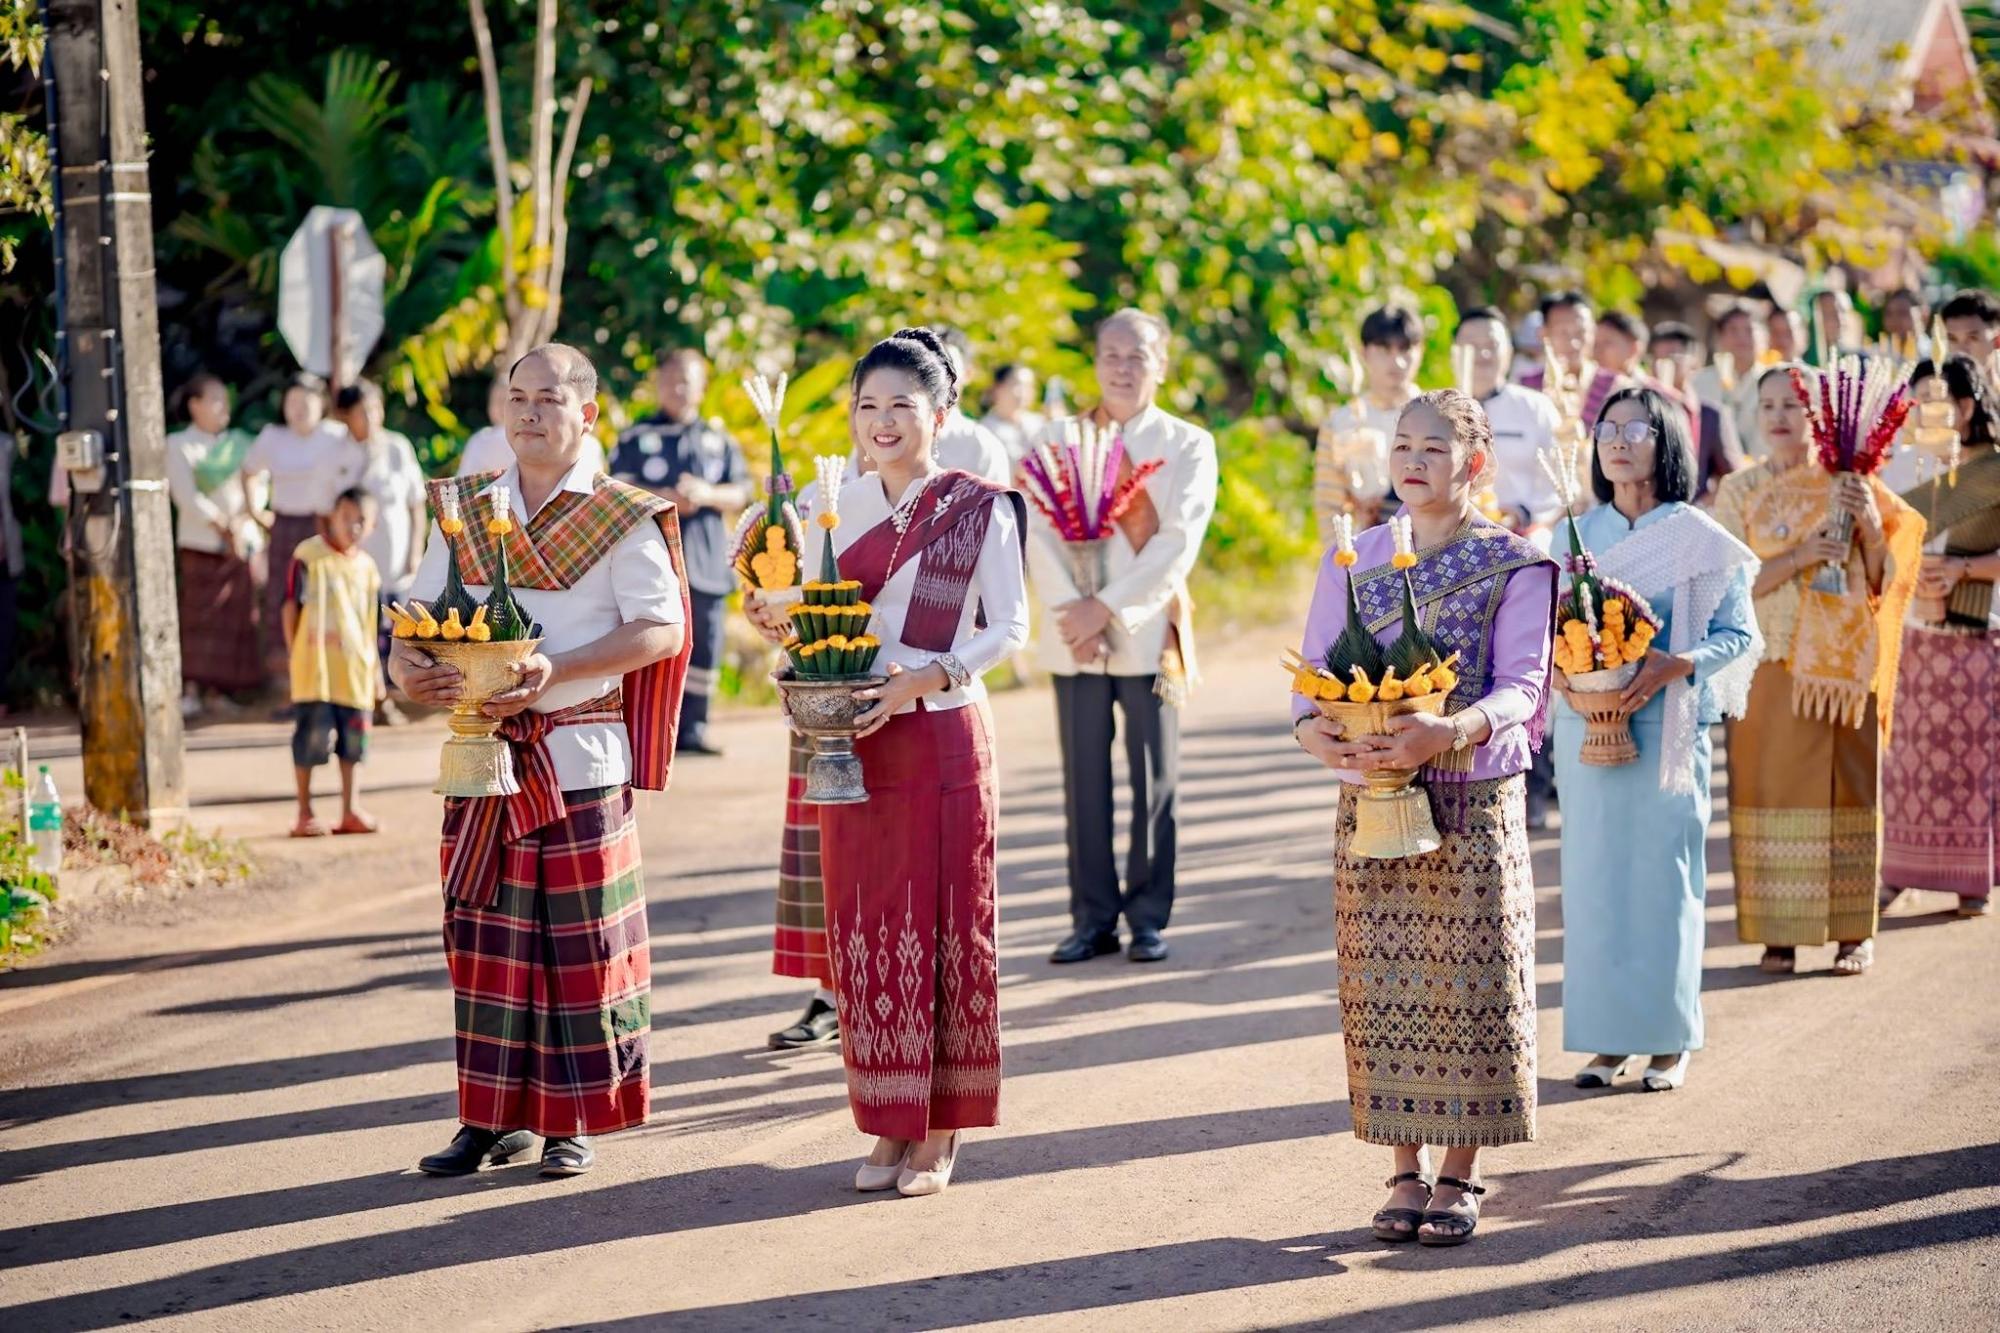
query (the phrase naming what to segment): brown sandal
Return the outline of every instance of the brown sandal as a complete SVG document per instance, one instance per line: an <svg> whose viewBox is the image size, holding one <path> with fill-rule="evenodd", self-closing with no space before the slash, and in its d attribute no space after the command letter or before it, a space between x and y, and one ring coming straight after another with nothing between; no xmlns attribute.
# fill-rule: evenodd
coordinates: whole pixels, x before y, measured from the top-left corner
<svg viewBox="0 0 2000 1333"><path fill-rule="evenodd" d="M1372 1231L1376 1239L1393 1243L1406 1243L1417 1238L1417 1231L1427 1215L1424 1209L1391 1207L1377 1211L1372 1220ZM1414 1182L1424 1185L1427 1196L1431 1190L1431 1181L1418 1171L1395 1174L1385 1182L1385 1187L1393 1190L1401 1184ZM1406 1224L1408 1230L1398 1230L1396 1223Z"/></svg>
<svg viewBox="0 0 2000 1333"><path fill-rule="evenodd" d="M1796 948L1771 946L1765 949L1758 965L1760 971L1771 975L1789 975L1796 971Z"/></svg>

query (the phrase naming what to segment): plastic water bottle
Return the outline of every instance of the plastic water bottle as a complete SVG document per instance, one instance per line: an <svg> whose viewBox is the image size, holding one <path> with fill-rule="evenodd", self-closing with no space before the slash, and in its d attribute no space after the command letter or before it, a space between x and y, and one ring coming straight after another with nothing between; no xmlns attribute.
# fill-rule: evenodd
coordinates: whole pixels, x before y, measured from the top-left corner
<svg viewBox="0 0 2000 1333"><path fill-rule="evenodd" d="M39 771L39 776L29 796L28 809L29 832L32 846L31 865L34 869L53 876L60 871L63 852L62 817L60 798L48 766L43 764Z"/></svg>

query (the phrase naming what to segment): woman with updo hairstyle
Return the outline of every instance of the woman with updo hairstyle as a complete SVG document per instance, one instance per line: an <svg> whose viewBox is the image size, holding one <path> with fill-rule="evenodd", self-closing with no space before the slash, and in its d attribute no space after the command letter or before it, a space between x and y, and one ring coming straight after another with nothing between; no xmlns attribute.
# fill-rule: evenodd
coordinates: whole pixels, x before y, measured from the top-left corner
<svg viewBox="0 0 2000 1333"><path fill-rule="evenodd" d="M855 693L867 705L857 746L870 798L863 804L819 807L823 879L849 1097L858 1128L876 1141L856 1175L856 1189L922 1195L940 1193L950 1181L963 1129L997 1124L1001 1070L996 931L996 779L982 674L1020 649L1028 633L1023 545L1024 507L1020 494L935 461L935 438L957 403L960 387L941 340L927 329L904 329L873 347L856 366L851 383L851 441L874 466L839 489L836 527L822 523L835 497L818 496L804 568L818 569L824 541L833 541L844 580L857 581L882 647L875 669L887 682Z"/></svg>
<svg viewBox="0 0 2000 1333"><path fill-rule="evenodd" d="M1546 729L1556 567L1544 552L1481 515L1476 499L1495 462L1491 426L1478 402L1455 389L1420 394L1402 409L1391 450L1389 471L1413 540L1409 584L1422 628L1456 662L1457 677L1443 715L1409 714L1391 719L1391 735L1346 742L1308 699L1294 698L1294 731L1301 745L1341 780L1335 847L1336 944L1349 1099L1356 1138L1393 1149L1389 1204L1372 1219L1377 1239L1448 1247L1471 1239L1479 1216L1478 1151L1533 1139L1536 1103L1535 912L1523 778ZM1385 648L1403 633L1404 570L1393 563L1398 540L1384 524L1325 554L1301 646L1306 661L1320 662L1348 628L1350 595L1369 634ZM1436 852L1375 860L1353 853L1358 786L1370 769L1421 769L1442 843ZM1442 1171L1433 1177L1426 1153L1443 1148Z"/></svg>
<svg viewBox="0 0 2000 1333"><path fill-rule="evenodd" d="M1883 843L1881 873L1885 895L1917 889L1955 894L1958 917L1982 917L1990 911L1992 884L2000 878L2000 632L1994 629L1994 587L2000 576L2000 468L1993 389L1973 358L1956 353L1944 359L1941 377L1956 411L1958 467L1950 473L1950 458L1919 453L1903 481L1902 499L1927 520L1927 541L1914 600L1903 631L1892 736L1882 762ZM1910 382L1914 391L1940 373L1927 359L1917 365Z"/></svg>

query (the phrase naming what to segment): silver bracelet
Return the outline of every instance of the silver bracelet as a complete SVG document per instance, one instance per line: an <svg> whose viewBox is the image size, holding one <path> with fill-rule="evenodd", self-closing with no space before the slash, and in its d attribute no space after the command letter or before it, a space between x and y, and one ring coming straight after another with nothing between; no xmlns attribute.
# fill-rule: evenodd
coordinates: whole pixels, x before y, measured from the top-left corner
<svg viewBox="0 0 2000 1333"><path fill-rule="evenodd" d="M944 653L934 660L945 671L951 688L964 689L971 683L972 673L954 654Z"/></svg>

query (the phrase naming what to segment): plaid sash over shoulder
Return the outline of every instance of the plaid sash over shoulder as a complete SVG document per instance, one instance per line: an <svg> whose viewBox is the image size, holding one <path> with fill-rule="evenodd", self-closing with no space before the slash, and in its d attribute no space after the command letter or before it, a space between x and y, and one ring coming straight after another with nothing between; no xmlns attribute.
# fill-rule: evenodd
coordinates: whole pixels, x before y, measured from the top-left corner
<svg viewBox="0 0 2000 1333"><path fill-rule="evenodd" d="M666 541L680 589L684 626L692 622L691 600L677 514L671 502L634 486L600 475L591 493L558 492L527 525L518 525L506 536L510 583L513 587L545 591L566 590L609 554L640 522L656 521ZM645 790L664 790L670 782L681 707L693 642L690 634L678 656L625 675L621 681L622 709L633 758L632 785ZM498 570L498 540L486 532L484 522L468 521L456 544L463 580L489 587ZM489 487L506 473L495 471L458 478L462 508L471 516ZM428 482L433 509L439 505L443 481Z"/></svg>

